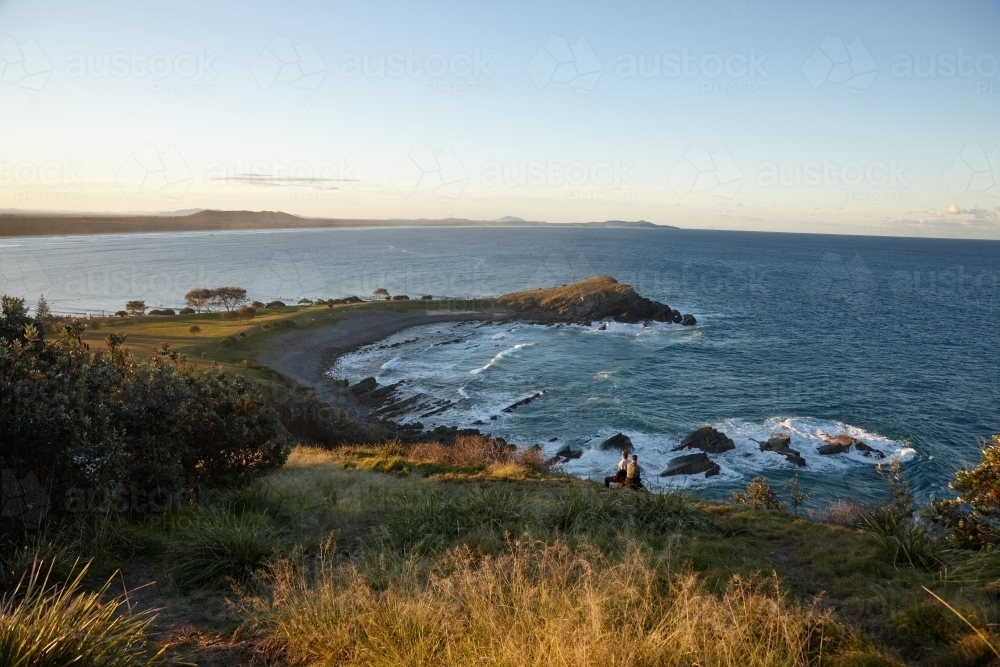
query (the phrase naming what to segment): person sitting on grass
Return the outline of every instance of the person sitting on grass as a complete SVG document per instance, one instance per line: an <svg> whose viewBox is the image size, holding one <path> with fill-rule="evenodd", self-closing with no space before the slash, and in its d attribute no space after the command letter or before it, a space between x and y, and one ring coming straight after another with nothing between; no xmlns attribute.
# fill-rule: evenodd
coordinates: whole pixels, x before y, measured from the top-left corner
<svg viewBox="0 0 1000 667"><path fill-rule="evenodd" d="M625 488L638 489L643 488L641 480L641 469L637 461L637 455L633 455L626 467L626 473Z"/></svg>
<svg viewBox="0 0 1000 667"><path fill-rule="evenodd" d="M605 477L604 481L606 488L609 488L612 483L620 485L624 484L626 477L626 470L628 463L628 452L624 450L621 453L621 458L618 464L616 472L613 476Z"/></svg>

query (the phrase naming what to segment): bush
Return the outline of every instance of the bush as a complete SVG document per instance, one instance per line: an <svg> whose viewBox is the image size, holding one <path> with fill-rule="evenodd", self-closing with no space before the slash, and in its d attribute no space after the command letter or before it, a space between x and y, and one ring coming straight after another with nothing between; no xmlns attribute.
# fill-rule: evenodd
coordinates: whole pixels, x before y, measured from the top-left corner
<svg viewBox="0 0 1000 667"><path fill-rule="evenodd" d="M193 314L196 312L194 308L189 307L185 307L180 309L178 312L181 315L188 315Z"/></svg>
<svg viewBox="0 0 1000 667"><path fill-rule="evenodd" d="M350 296L343 299L343 302L349 304L360 303L364 300L357 296Z"/></svg>
<svg viewBox="0 0 1000 667"><path fill-rule="evenodd" d="M50 584L51 565L46 569L41 562L36 561L26 579L11 592L0 599L0 664L36 667L62 667L66 665L113 667L130 667L169 664L163 655L165 647L156 653L150 649L146 636L152 620L148 614L130 615L126 598L109 596L110 580L96 593L84 593L80 584L87 573L87 566L76 567L68 579L60 585Z"/></svg>
<svg viewBox="0 0 1000 667"><path fill-rule="evenodd" d="M235 516L224 512L196 513L183 528L171 537L169 574L173 583L183 592L207 589L218 589L229 583L244 583L278 553L284 541L282 532L267 518L250 512Z"/></svg>
<svg viewBox="0 0 1000 667"><path fill-rule="evenodd" d="M934 500L924 512L925 517L946 530L949 545L963 549L984 549L997 543L996 523L1000 520L1000 435L993 435L990 444L983 443L981 450L981 461L976 467L957 471L948 487L960 493L955 499Z"/></svg>
<svg viewBox="0 0 1000 667"><path fill-rule="evenodd" d="M256 315L256 309L250 306L242 306L235 311L237 317L242 320L248 322L252 320Z"/></svg>
<svg viewBox="0 0 1000 667"><path fill-rule="evenodd" d="M141 493L144 503L121 503L130 511L148 511L199 485L222 486L280 467L289 450L277 415L265 405L262 394L238 376L199 371L166 345L150 359L138 360L124 344L125 335L113 333L107 337L108 350L91 354L77 338L77 328L71 323L58 332L56 339L46 341L23 325L21 337L0 339L0 443L0 468L17 480L31 480L48 497L60 499L49 507L52 514L88 509L94 497L114 508L120 495ZM0 333L18 316L11 310L10 317L0 318Z"/></svg>
<svg viewBox="0 0 1000 667"><path fill-rule="evenodd" d="M785 503L777 497L776 493L769 485L766 479L757 475L748 483L746 494L733 493L730 500L735 504L739 504L753 509L772 510L781 510L785 509Z"/></svg>
<svg viewBox="0 0 1000 667"><path fill-rule="evenodd" d="M391 300L395 301L408 300L411 298L410 297L406 295L392 295Z"/></svg>
<svg viewBox="0 0 1000 667"><path fill-rule="evenodd" d="M267 306L264 303L256 300L254 300L251 305L253 308L258 309L263 309Z"/></svg>
<svg viewBox="0 0 1000 667"><path fill-rule="evenodd" d="M419 300L424 300L428 301L433 300L433 296L428 294L426 295L422 295Z"/></svg>
<svg viewBox="0 0 1000 667"><path fill-rule="evenodd" d="M277 301L272 301L267 303L264 307L268 309L281 308L287 307L284 302L275 300Z"/></svg>
<svg viewBox="0 0 1000 667"><path fill-rule="evenodd" d="M173 309L168 308L166 309L158 309L150 310L148 314L152 316L154 315L165 316L173 316L177 314Z"/></svg>
<svg viewBox="0 0 1000 667"><path fill-rule="evenodd" d="M128 311L120 310L115 312L115 316L120 317L126 317L129 315Z"/></svg>
<svg viewBox="0 0 1000 667"><path fill-rule="evenodd" d="M314 303L312 299L306 298L302 298L297 301L298 305L311 305Z"/></svg>
<svg viewBox="0 0 1000 667"><path fill-rule="evenodd" d="M234 336L226 336L219 341L219 345L222 347L228 348L232 347L236 344L237 340Z"/></svg>

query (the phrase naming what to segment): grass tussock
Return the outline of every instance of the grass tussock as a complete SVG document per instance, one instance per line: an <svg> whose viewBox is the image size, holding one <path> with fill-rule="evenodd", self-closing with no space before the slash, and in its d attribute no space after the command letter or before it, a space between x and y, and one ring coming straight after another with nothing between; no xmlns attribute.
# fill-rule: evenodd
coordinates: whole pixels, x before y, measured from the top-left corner
<svg viewBox="0 0 1000 667"><path fill-rule="evenodd" d="M252 513L235 515L224 512L208 511L180 517L179 525L170 542L169 577L180 590L186 592L217 589L231 583L243 583L275 557L285 543L283 532L267 517Z"/></svg>
<svg viewBox="0 0 1000 667"><path fill-rule="evenodd" d="M721 597L708 593L696 575L672 576L641 548L633 544L620 558L610 560L596 551L559 541L548 544L525 540L510 543L504 554L479 560L465 547L445 553L428 571L415 557L399 565L398 572L373 588L370 575L355 565L336 563L327 550L311 566L287 560L273 566L267 578L271 594L246 601L251 630L265 635L265 652L293 664L328 665L552 665L696 665L737 666L815 664L823 651L835 646L843 634L818 606L789 602L775 579L732 577Z"/></svg>
<svg viewBox="0 0 1000 667"><path fill-rule="evenodd" d="M134 667L167 664L164 658L165 645L156 650L151 649L146 634L153 619L149 614L130 614L124 597L109 598L110 581L95 592L83 592L81 583L87 573L87 566L74 566L68 579L58 583L51 580L53 568L37 560L26 576L12 591L0 598L0 664L15 667L64 667L68 665L112 667Z"/></svg>

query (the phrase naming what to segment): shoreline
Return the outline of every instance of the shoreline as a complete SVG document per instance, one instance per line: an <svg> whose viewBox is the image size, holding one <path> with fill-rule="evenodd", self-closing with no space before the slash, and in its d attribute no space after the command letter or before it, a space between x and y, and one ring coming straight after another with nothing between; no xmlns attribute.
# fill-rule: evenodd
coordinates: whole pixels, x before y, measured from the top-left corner
<svg viewBox="0 0 1000 667"><path fill-rule="evenodd" d="M310 388L333 408L344 412L354 421L389 428L389 422L374 417L371 409L361 404L351 392L325 375L340 356L377 342L406 329L435 323L501 320L511 317L507 312L488 310L434 312L429 311L401 313L393 311L381 311L357 313L322 328L300 331L292 331L269 340L257 357L261 363L293 380L301 386Z"/></svg>

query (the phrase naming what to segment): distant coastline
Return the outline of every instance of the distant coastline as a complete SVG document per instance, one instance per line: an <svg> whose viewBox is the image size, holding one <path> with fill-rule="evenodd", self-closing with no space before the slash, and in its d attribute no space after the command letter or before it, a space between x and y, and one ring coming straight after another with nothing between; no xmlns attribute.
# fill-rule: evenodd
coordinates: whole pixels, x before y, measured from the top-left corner
<svg viewBox="0 0 1000 667"><path fill-rule="evenodd" d="M201 210L166 214L101 214L35 213L19 211L0 212L0 237L25 237L168 232L304 229L349 228L437 227L546 227L555 228L570 227L679 229L675 226L655 224L644 220L634 221L613 220L588 222L556 223L524 220L510 216L488 221L456 218L434 219L364 219L303 217L276 211L235 211Z"/></svg>

